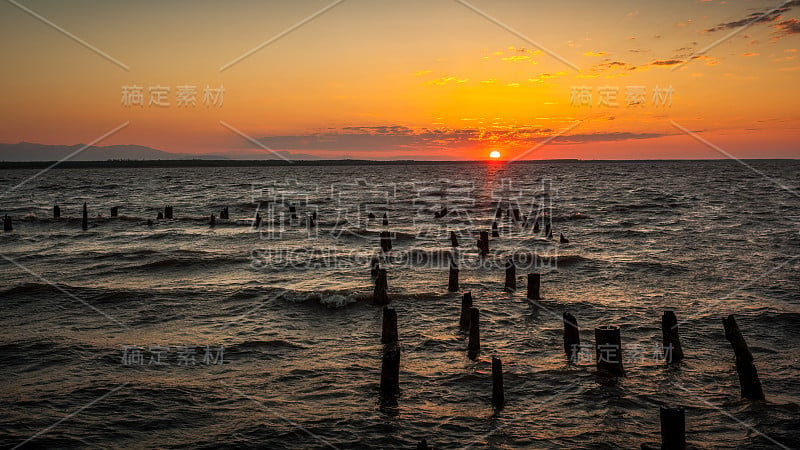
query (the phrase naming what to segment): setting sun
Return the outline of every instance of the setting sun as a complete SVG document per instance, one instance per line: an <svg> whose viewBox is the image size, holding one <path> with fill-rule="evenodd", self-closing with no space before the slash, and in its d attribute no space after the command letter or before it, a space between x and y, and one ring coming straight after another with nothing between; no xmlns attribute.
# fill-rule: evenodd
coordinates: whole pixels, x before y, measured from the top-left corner
<svg viewBox="0 0 800 450"><path fill-rule="evenodd" d="M501 153L499 151L495 150L490 152L489 157L493 159L497 159L501 157Z"/></svg>

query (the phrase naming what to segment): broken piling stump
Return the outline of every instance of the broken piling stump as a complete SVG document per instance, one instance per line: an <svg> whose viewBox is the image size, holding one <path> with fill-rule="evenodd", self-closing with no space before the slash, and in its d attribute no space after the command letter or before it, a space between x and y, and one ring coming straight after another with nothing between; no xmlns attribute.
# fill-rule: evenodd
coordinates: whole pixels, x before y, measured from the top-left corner
<svg viewBox="0 0 800 450"><path fill-rule="evenodd" d="M426 439L422 439L422 440L418 442L417 446L417 450L433 450L433 447L430 447L428 444Z"/></svg>
<svg viewBox="0 0 800 450"><path fill-rule="evenodd" d="M540 300L540 273L529 273L527 276L527 298L531 300Z"/></svg>
<svg viewBox="0 0 800 450"><path fill-rule="evenodd" d="M4 232L8 232L13 231L13 226L11 217L5 214L3 222L4 228Z"/></svg>
<svg viewBox="0 0 800 450"><path fill-rule="evenodd" d="M493 222L491 227L492 237L499 237L499 232L497 222Z"/></svg>
<svg viewBox="0 0 800 450"><path fill-rule="evenodd" d="M83 205L82 216L82 229L87 231L88 227L88 211L86 202L85 201Z"/></svg>
<svg viewBox="0 0 800 450"><path fill-rule="evenodd" d="M382 406L397 406L397 396L399 393L399 381L400 351L399 346L396 342L385 346L382 358L380 388L380 400Z"/></svg>
<svg viewBox="0 0 800 450"><path fill-rule="evenodd" d="M511 257L506 261L505 275L505 279L504 290L507 292L516 292L516 267L512 257Z"/></svg>
<svg viewBox="0 0 800 450"><path fill-rule="evenodd" d="M551 223L547 222L545 226L545 234L547 239L552 239L553 235L552 232L552 228Z"/></svg>
<svg viewBox="0 0 800 450"><path fill-rule="evenodd" d="M379 261L378 257L373 256L371 260L370 267L371 265L370 272L371 277L373 280L378 276L378 272L380 268Z"/></svg>
<svg viewBox="0 0 800 450"><path fill-rule="evenodd" d="M259 213L257 213L255 219L255 223L254 228L257 230L259 230L261 225L262 219L262 218Z"/></svg>
<svg viewBox="0 0 800 450"><path fill-rule="evenodd" d="M678 333L678 321L673 311L667 309L662 316L662 344L665 360L667 364L675 364L680 363L684 356Z"/></svg>
<svg viewBox="0 0 800 450"><path fill-rule="evenodd" d="M388 288L387 273L386 269L379 269L375 282L374 291L374 303L380 305L385 305L390 303L387 292Z"/></svg>
<svg viewBox="0 0 800 450"><path fill-rule="evenodd" d="M216 222L216 218L214 214L211 214L210 218L210 222L209 223L210 227L215 227Z"/></svg>
<svg viewBox="0 0 800 450"><path fill-rule="evenodd" d="M385 345L396 343L398 342L397 313L393 307L388 306L384 306L383 311L383 321L381 342Z"/></svg>
<svg viewBox="0 0 800 450"><path fill-rule="evenodd" d="M539 233L540 231L540 227L538 218L534 220L533 231L535 233Z"/></svg>
<svg viewBox="0 0 800 450"><path fill-rule="evenodd" d="M297 216L296 206L294 204L290 204L289 207L290 218L295 221L298 217Z"/></svg>
<svg viewBox="0 0 800 450"><path fill-rule="evenodd" d="M459 292L459 271L458 267L455 262L456 261L451 260L450 263L449 275L448 290L450 292Z"/></svg>
<svg viewBox="0 0 800 450"><path fill-rule="evenodd" d="M229 209L226 205L221 211L219 217L221 219L228 220L229 218Z"/></svg>
<svg viewBox="0 0 800 450"><path fill-rule="evenodd" d="M470 310L473 306L473 300L471 292L465 292L462 297L461 310L459 322L459 325L461 329L465 330L469 329L470 317Z"/></svg>
<svg viewBox="0 0 800 450"><path fill-rule="evenodd" d="M559 243L569 243L569 239L566 238L563 233L560 233Z"/></svg>
<svg viewBox="0 0 800 450"><path fill-rule="evenodd" d="M53 210L53 218L56 219L60 218L61 212L60 208L58 205L54 205Z"/></svg>
<svg viewBox="0 0 800 450"><path fill-rule="evenodd" d="M479 317L479 312L478 308L472 307L470 311L469 336L468 341L468 358L472 360L476 359L480 352L480 340Z"/></svg>
<svg viewBox="0 0 800 450"><path fill-rule="evenodd" d="M457 236L455 232L453 231L450 232L451 247L458 247L459 245Z"/></svg>
<svg viewBox="0 0 800 450"><path fill-rule="evenodd" d="M502 409L505 403L502 368L502 363L500 358L494 357L492 359L492 404L497 409Z"/></svg>
<svg viewBox="0 0 800 450"><path fill-rule="evenodd" d="M563 334L564 350L569 362L572 363L577 363L580 349L580 336L579 327L576 318L568 312L563 312L563 323L564 329Z"/></svg>
<svg viewBox="0 0 800 450"><path fill-rule="evenodd" d="M387 213L384 213L382 221L382 225L384 226L388 226L389 222Z"/></svg>
<svg viewBox="0 0 800 450"><path fill-rule="evenodd" d="M110 208L110 217L118 217L118 207L115 206Z"/></svg>
<svg viewBox="0 0 800 450"><path fill-rule="evenodd" d="M173 206L166 206L164 210L164 215L165 219L173 220Z"/></svg>
<svg viewBox="0 0 800 450"><path fill-rule="evenodd" d="M755 365L754 366L753 357L741 333L737 323L733 315L729 315L728 317L723 319L723 323L725 331L725 337L731 344L735 353L736 363L736 368L740 383L742 397L752 400L764 400L765 398Z"/></svg>
<svg viewBox="0 0 800 450"><path fill-rule="evenodd" d="M666 450L682 450L686 448L685 427L685 413L684 408L680 407L669 408L661 406L660 409L661 449Z"/></svg>
<svg viewBox="0 0 800 450"><path fill-rule="evenodd" d="M157 216L157 220L163 220L164 218L164 216L162 212L160 211L158 211Z"/></svg>
<svg viewBox="0 0 800 450"><path fill-rule="evenodd" d="M392 250L392 246L390 234L388 231L383 231L381 232L380 233L380 245L383 252L388 252Z"/></svg>
<svg viewBox="0 0 800 450"><path fill-rule="evenodd" d="M621 341L620 330L619 326L602 326L595 328L596 362L597 374L601 376L616 377L623 377L625 374L622 361Z"/></svg>
<svg viewBox="0 0 800 450"><path fill-rule="evenodd" d="M480 254L486 256L489 252L489 241L488 232L484 231L481 231L479 237L480 235L477 245Z"/></svg>

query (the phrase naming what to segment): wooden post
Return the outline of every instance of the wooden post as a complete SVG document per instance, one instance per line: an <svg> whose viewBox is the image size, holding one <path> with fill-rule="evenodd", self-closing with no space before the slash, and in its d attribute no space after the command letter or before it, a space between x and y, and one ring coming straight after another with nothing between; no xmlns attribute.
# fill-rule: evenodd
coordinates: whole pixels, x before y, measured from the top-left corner
<svg viewBox="0 0 800 450"><path fill-rule="evenodd" d="M385 347L382 358L380 389L380 398L382 406L397 406L397 396L399 393L399 380L400 350L396 342Z"/></svg>
<svg viewBox="0 0 800 450"><path fill-rule="evenodd" d="M110 212L110 217L118 217L118 207L114 206L115 207L111 207Z"/></svg>
<svg viewBox="0 0 800 450"><path fill-rule="evenodd" d="M165 219L173 219L173 206L166 206L164 211L164 215Z"/></svg>
<svg viewBox="0 0 800 450"><path fill-rule="evenodd" d="M60 208L58 205L54 205L53 210L53 218L57 219L60 218L61 212Z"/></svg>
<svg viewBox="0 0 800 450"><path fill-rule="evenodd" d="M457 236L455 232L453 231L450 232L451 247L458 247L459 245Z"/></svg>
<svg viewBox="0 0 800 450"><path fill-rule="evenodd" d="M678 330L678 321L673 311L669 310L663 313L662 318L662 343L666 364L675 364L680 363L684 355L680 341Z"/></svg>
<svg viewBox="0 0 800 450"><path fill-rule="evenodd" d="M504 290L507 292L516 292L516 267L511 256L506 263L505 283Z"/></svg>
<svg viewBox="0 0 800 450"><path fill-rule="evenodd" d="M6 215L5 214L3 222L4 228L4 232L8 232L13 231L13 229L12 220L10 216Z"/></svg>
<svg viewBox="0 0 800 450"><path fill-rule="evenodd" d="M545 225L545 234L548 239L552 239L553 235L552 234L552 227L550 222L548 221Z"/></svg>
<svg viewBox="0 0 800 450"><path fill-rule="evenodd" d="M480 340L479 317L479 310L473 306L470 310L469 337L468 344L468 357L474 361L480 353Z"/></svg>
<svg viewBox="0 0 800 450"><path fill-rule="evenodd" d="M620 328L617 326L602 326L595 328L595 339L596 351L597 371L598 375L613 377L622 377L625 375L622 360Z"/></svg>
<svg viewBox="0 0 800 450"><path fill-rule="evenodd" d="M459 271L458 267L455 262L456 261L451 260L450 264L449 275L448 292L459 292Z"/></svg>
<svg viewBox="0 0 800 450"><path fill-rule="evenodd" d="M163 220L164 218L164 216L162 212L160 211L158 211L157 216L157 220Z"/></svg>
<svg viewBox="0 0 800 450"><path fill-rule="evenodd" d="M684 408L680 407L670 408L661 406L660 411L661 441L662 442L661 449L666 450L682 450L686 448L685 427L685 413Z"/></svg>
<svg viewBox="0 0 800 450"><path fill-rule="evenodd" d="M379 260L377 257L373 257L371 261L371 266L370 273L371 277L373 280L377 278L379 269L380 269Z"/></svg>
<svg viewBox="0 0 800 450"><path fill-rule="evenodd" d="M258 230L260 229L262 218L259 213L257 213L255 219L255 229Z"/></svg>
<svg viewBox="0 0 800 450"><path fill-rule="evenodd" d="M296 220L298 218L296 212L296 207L294 204L290 204L289 206L289 210L290 216L292 220Z"/></svg>
<svg viewBox="0 0 800 450"><path fill-rule="evenodd" d="M502 368L502 363L500 359L496 357L492 357L492 404L497 409L502 409L505 403Z"/></svg>
<svg viewBox="0 0 800 450"><path fill-rule="evenodd" d="M210 227L215 227L216 222L216 218L214 214L211 214L210 221Z"/></svg>
<svg viewBox="0 0 800 450"><path fill-rule="evenodd" d="M385 345L396 343L398 342L397 313L393 307L388 306L384 306L383 311L383 322L381 342Z"/></svg>
<svg viewBox="0 0 800 450"><path fill-rule="evenodd" d="M316 225L316 213L312 214L314 215L308 215L308 224L309 228L314 228Z"/></svg>
<svg viewBox="0 0 800 450"><path fill-rule="evenodd" d="M480 231L480 237L478 241L478 249L480 254L484 256L488 254L489 250L489 241L488 232L484 231Z"/></svg>
<svg viewBox="0 0 800 450"><path fill-rule="evenodd" d="M88 227L88 211L86 202L85 201L83 205L82 216L82 229L87 231Z"/></svg>
<svg viewBox="0 0 800 450"><path fill-rule="evenodd" d="M386 269L379 269L378 274L375 281L374 294L374 303L381 305L385 305L390 303L387 292L388 288L387 273Z"/></svg>
<svg viewBox="0 0 800 450"><path fill-rule="evenodd" d="M564 349L566 355L570 363L577 363L580 349L580 336L579 327L576 318L571 314L567 312L563 312L563 323L564 329L563 333Z"/></svg>
<svg viewBox="0 0 800 450"><path fill-rule="evenodd" d="M228 220L229 218L229 210L228 206L225 206L222 210L219 217L221 219Z"/></svg>
<svg viewBox="0 0 800 450"><path fill-rule="evenodd" d="M388 221L388 216L386 212L385 212L383 216L383 218L382 222L383 226L388 226L389 222Z"/></svg>
<svg viewBox="0 0 800 450"><path fill-rule="evenodd" d="M499 232L497 223L496 221L492 223L491 232L492 230L492 237L499 237Z"/></svg>
<svg viewBox="0 0 800 450"><path fill-rule="evenodd" d="M569 243L569 240L565 237L563 233L560 233L559 243Z"/></svg>
<svg viewBox="0 0 800 450"><path fill-rule="evenodd" d="M519 222L521 219L520 212L519 208L513 208L512 213L513 211L513 217L515 222Z"/></svg>
<svg viewBox="0 0 800 450"><path fill-rule="evenodd" d="M461 329L465 330L469 329L470 315L470 310L473 306L473 299L470 291L463 294L461 306L461 310L459 322L459 325Z"/></svg>
<svg viewBox="0 0 800 450"><path fill-rule="evenodd" d="M533 231L534 233L538 233L540 232L540 228L539 221L538 217L534 220Z"/></svg>
<svg viewBox="0 0 800 450"><path fill-rule="evenodd" d="M383 252L387 252L392 250L392 245L390 235L391 234L387 231L381 231L380 234L380 242L381 248Z"/></svg>
<svg viewBox="0 0 800 450"><path fill-rule="evenodd" d="M429 446L426 439L422 439L422 440L418 442L417 446L417 450L433 450L433 448Z"/></svg>
<svg viewBox="0 0 800 450"><path fill-rule="evenodd" d="M533 300L541 300L540 291L540 278L541 278L539 273L529 273L527 276L527 298Z"/></svg>
<svg viewBox="0 0 800 450"><path fill-rule="evenodd" d="M753 400L764 400L765 398L755 365L754 366L753 357L740 331L737 323L733 315L729 315L727 318L723 319L726 339L731 343L736 357L736 367L741 387L741 393L742 397Z"/></svg>

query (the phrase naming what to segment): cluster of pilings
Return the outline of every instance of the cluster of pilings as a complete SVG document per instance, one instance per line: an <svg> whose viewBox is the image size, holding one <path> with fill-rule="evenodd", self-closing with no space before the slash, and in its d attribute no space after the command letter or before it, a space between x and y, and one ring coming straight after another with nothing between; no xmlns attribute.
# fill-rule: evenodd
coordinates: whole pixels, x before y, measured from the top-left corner
<svg viewBox="0 0 800 450"><path fill-rule="evenodd" d="M400 390L400 348L398 343L397 312L393 307L384 306L382 339L383 347L380 390L381 406L397 407ZM594 328L594 346L596 375L604 379L614 379L626 376L623 360L623 347L620 327L613 325L603 325ZM763 400L764 396L751 353L734 318L731 314L723 320L726 338L731 342L736 358L736 369L739 376L742 397L753 400ZM680 406L660 406L661 445L642 444L642 448L686 449L685 424L685 409ZM467 340L466 356L474 361L481 355L480 321L480 310L476 307L472 293L468 291L461 296L461 305L458 323ZM678 320L674 312L668 310L663 312L661 320L663 357L666 364L673 366L679 365L685 356L679 335ZM571 313L566 311L562 313L564 353L568 364L577 364L581 343L580 329L577 318ZM491 403L496 410L502 409L506 403L503 381L502 360L492 355L492 390ZM381 268L376 256L371 262L371 275L375 282L374 303L381 305L388 305L386 270ZM459 292L459 272L455 255L459 244L455 232L450 232L450 238L452 249L448 281L448 292ZM532 301L541 300L541 273L528 273L527 278L527 298ZM517 290L516 269L513 259L509 258L506 263L504 290L512 293ZM488 252L488 233L482 230L478 244L481 253ZM385 252L388 231L381 235L381 249ZM422 440L417 448L430 448L426 440ZM384 225L388 223L384 215Z"/></svg>

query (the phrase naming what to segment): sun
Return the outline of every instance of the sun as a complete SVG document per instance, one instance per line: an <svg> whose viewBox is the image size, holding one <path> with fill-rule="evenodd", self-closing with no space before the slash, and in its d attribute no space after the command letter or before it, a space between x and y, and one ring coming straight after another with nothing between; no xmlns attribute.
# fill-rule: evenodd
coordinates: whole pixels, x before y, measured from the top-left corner
<svg viewBox="0 0 800 450"><path fill-rule="evenodd" d="M495 150L494 150L489 153L489 157L493 159L497 159L501 157L501 153L499 151Z"/></svg>

